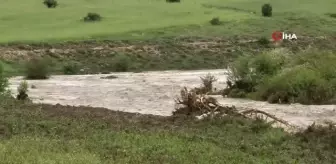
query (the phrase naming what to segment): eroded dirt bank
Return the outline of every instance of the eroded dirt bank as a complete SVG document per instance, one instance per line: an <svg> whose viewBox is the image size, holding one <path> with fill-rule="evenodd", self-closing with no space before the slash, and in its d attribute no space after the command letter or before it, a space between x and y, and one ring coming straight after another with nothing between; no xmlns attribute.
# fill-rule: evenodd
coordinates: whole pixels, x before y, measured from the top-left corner
<svg viewBox="0 0 336 164"><path fill-rule="evenodd" d="M53 76L48 80L28 80L29 86L35 85L37 88L29 88L29 95L34 103L40 103L70 105L78 106L81 105L96 107L102 107L114 110L168 116L174 109L175 104L174 99L179 93L180 89L185 86L192 87L200 86L200 77L210 73L216 76L218 80L215 84L215 88L222 88L226 86L226 70L201 70L199 71L170 71L154 72L132 73L114 73L115 79L103 79L102 77L110 76L105 74L95 75L59 76ZM336 121L336 105L301 105L297 104L287 105L269 104L265 102L226 98L219 96L215 96L222 105L235 106L240 109L249 108L254 108L268 112L288 121L292 124L302 127L306 127L314 122ZM16 94L16 89L23 77L10 78L10 87L14 94Z"/></svg>
<svg viewBox="0 0 336 164"><path fill-rule="evenodd" d="M51 44L45 43L26 44L20 43L14 43L5 45L3 44L0 45L0 59L11 60L9 61L23 59L25 60L37 56L48 56L59 59L68 58L78 58L78 55L94 55L98 57L103 57L111 54L118 53L156 55L172 55L184 53L190 54L197 53L212 53L230 54L233 52L241 51L248 52L257 52L276 47L285 47L293 51L295 51L309 47L313 47L331 50L335 50L334 43L336 39L334 36L328 37L323 36L319 37L300 36L300 39L293 41L266 45L257 40L259 39L254 37L225 38L218 37L214 38L183 37L179 37L160 40L142 41L113 41L109 40L68 42Z"/></svg>

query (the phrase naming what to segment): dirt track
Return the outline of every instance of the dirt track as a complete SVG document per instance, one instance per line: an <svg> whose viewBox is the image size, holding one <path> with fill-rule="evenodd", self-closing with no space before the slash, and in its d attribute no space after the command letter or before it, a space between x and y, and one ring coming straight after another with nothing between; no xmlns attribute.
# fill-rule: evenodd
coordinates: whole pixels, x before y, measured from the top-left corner
<svg viewBox="0 0 336 164"><path fill-rule="evenodd" d="M133 73L113 73L119 78L113 79L101 79L101 77L106 77L106 74L94 75L60 76L54 76L47 80L28 80L29 86L36 85L35 89L30 88L29 95L34 102L41 103L69 105L73 105L77 106L82 105L96 107L103 107L108 109L149 114L169 116L174 109L174 97L178 95L182 86L195 87L200 85L200 77L210 73L216 76L218 80L215 84L215 88L222 88L226 86L226 79L225 70L203 70L201 71L173 71L155 72ZM268 112L288 121L293 124L301 127L305 127L311 124L315 121L320 122L327 120L336 121L336 105L309 106L296 104L288 105L279 105L247 100L224 98L220 96L216 96L221 104L230 106L233 105L239 108L254 108ZM16 89L22 77L10 78L10 87L14 94L16 94Z"/></svg>

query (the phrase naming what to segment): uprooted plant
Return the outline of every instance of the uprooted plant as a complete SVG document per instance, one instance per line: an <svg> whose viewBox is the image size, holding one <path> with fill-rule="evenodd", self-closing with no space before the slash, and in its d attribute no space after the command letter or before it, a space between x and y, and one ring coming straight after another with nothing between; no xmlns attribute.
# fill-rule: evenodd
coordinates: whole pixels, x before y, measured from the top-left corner
<svg viewBox="0 0 336 164"><path fill-rule="evenodd" d="M207 75L200 77L202 83L200 87L197 87L193 88L193 92L194 90L196 94L200 94L217 95L221 95L223 91L224 90L218 90L218 89L213 87L213 83L217 81L218 79L213 75L209 73Z"/></svg>
<svg viewBox="0 0 336 164"><path fill-rule="evenodd" d="M222 116L235 116L253 119L261 119L271 123L277 123L281 126L285 125L285 127L293 127L289 123L266 112L254 109L247 109L239 111L236 107L232 106L232 107L220 105L216 99L206 94L197 94L195 90L188 90L185 86L180 92L180 97L175 99L176 106L173 115L182 115L197 116L201 115L205 117L209 116L213 117Z"/></svg>
<svg viewBox="0 0 336 164"><path fill-rule="evenodd" d="M199 87L194 88L194 89L197 95L198 94L213 94L214 90L213 89L213 83L217 81L218 79L213 75L211 75L210 73L205 76L201 77L200 78L202 82L202 85Z"/></svg>
<svg viewBox="0 0 336 164"><path fill-rule="evenodd" d="M204 89L205 93L212 92L213 90L213 82L216 82L218 79L214 76L210 74L205 75L207 76L201 77L201 78L203 86L203 91Z"/></svg>

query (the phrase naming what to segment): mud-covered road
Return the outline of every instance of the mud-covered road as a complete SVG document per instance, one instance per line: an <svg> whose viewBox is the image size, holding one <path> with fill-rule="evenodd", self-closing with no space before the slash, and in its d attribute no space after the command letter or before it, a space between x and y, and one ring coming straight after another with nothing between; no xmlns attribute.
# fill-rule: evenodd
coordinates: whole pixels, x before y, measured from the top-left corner
<svg viewBox="0 0 336 164"><path fill-rule="evenodd" d="M70 105L78 106L80 105L96 107L102 107L115 110L167 116L171 114L175 107L174 99L179 93L181 88L185 86L190 87L195 87L201 84L200 77L210 73L219 79L215 84L215 88L222 88L226 86L226 79L225 70L201 70L197 71L171 71L153 72L131 73L113 73L118 78L110 79L101 78L109 76L108 74L90 75L58 76L53 76L47 80L28 80L29 88L29 95L34 103L40 103ZM315 122L322 122L326 120L332 121L336 121L336 105L298 105L300 104L285 105L271 104L249 100L234 99L215 96L222 105L233 105L241 109L246 108L254 108L268 112L288 121L290 123L301 127L305 127ZM16 88L22 80L21 76L10 79L10 87L14 94L16 94ZM30 88L33 84L37 88Z"/></svg>

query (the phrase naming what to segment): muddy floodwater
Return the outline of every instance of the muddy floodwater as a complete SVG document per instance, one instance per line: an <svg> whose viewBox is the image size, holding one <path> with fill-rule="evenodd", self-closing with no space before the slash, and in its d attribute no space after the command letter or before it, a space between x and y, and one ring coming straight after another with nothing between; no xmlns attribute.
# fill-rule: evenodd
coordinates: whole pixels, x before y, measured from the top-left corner
<svg viewBox="0 0 336 164"><path fill-rule="evenodd" d="M198 71L163 71L135 73L121 73L90 75L67 75L53 76L47 80L28 80L29 88L28 96L36 103L40 103L70 105L78 106L80 105L96 107L102 107L114 110L139 113L170 116L175 107L174 99L179 93L181 88L185 86L192 87L200 86L201 82L200 77L210 73L219 79L215 84L215 88L222 88L226 87L226 81L227 77L225 74L226 70L200 70ZM302 127L306 127L314 122L336 121L336 105L304 105L296 104L286 105L270 104L263 102L248 100L225 98L221 96L215 96L222 105L233 105L241 109L248 108L253 108L265 111L275 115L293 124ZM13 95L15 95L17 87L22 80L22 77L16 77L9 80ZM118 77L109 79L104 78L111 75ZM37 87L31 88L32 84Z"/></svg>

